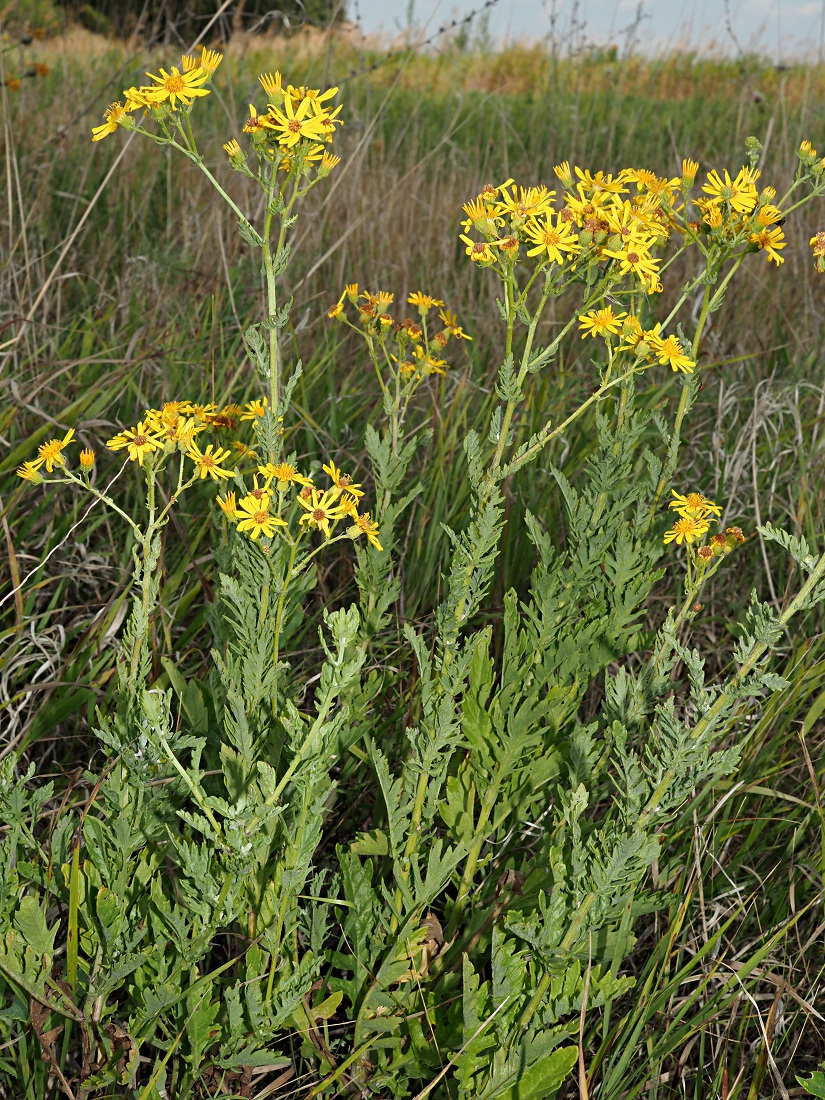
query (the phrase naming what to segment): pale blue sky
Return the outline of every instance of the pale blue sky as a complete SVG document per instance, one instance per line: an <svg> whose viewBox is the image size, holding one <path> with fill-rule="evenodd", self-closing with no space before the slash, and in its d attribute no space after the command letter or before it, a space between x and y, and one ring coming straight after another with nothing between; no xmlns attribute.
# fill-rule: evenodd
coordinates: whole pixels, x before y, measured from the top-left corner
<svg viewBox="0 0 825 1100"><path fill-rule="evenodd" d="M614 42L622 48L627 36L621 32L634 22L639 0L499 0L489 12L489 29L495 41L540 39L550 33L554 9L557 36L567 42L573 22L584 27L583 33L587 41L600 44ZM755 50L777 61L787 61L803 52L807 58L823 60L823 19L825 0L729 0L730 29L743 51ZM644 17L640 25L640 39L657 53L669 47L714 48L714 52L737 53L737 48L728 29L724 0L643 0ZM348 0L348 15L367 33L383 32L394 37L407 25L408 0ZM449 20L465 15L482 4L484 0L414 0L415 23L430 33Z"/></svg>

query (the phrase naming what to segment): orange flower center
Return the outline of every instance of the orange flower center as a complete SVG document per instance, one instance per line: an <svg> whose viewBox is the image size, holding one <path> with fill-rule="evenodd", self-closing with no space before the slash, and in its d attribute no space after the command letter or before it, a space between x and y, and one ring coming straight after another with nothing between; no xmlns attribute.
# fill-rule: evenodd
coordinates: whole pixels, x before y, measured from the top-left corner
<svg viewBox="0 0 825 1100"><path fill-rule="evenodd" d="M288 129L293 133L301 133L301 121L297 119L291 119L288 124Z"/></svg>
<svg viewBox="0 0 825 1100"><path fill-rule="evenodd" d="M269 515L267 511L256 511L253 517L254 521L257 525L262 526L266 524L269 519Z"/></svg>
<svg viewBox="0 0 825 1100"><path fill-rule="evenodd" d="M326 512L320 508L316 508L312 513L312 518L316 523L320 523L326 519Z"/></svg>
<svg viewBox="0 0 825 1100"><path fill-rule="evenodd" d="M164 82L164 86L167 91L172 94L180 93L186 89L185 81L181 75L177 74L171 74Z"/></svg>

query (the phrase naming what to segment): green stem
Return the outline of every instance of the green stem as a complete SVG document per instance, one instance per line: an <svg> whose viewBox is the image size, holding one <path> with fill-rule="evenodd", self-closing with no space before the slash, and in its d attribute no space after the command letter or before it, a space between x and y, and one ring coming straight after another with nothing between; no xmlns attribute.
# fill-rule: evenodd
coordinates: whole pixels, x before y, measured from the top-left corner
<svg viewBox="0 0 825 1100"><path fill-rule="evenodd" d="M288 566L283 579L282 588L278 598L275 621L273 649L273 671L274 679L272 708L273 712L273 718L277 719L278 713L278 678L279 646L282 621L286 598L299 543L297 539L292 544Z"/></svg>

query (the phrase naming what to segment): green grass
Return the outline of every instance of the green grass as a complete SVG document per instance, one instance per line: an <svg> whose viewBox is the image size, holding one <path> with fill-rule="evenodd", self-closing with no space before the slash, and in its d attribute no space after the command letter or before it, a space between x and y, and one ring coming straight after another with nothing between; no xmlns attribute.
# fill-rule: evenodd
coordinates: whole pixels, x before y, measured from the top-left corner
<svg viewBox="0 0 825 1100"><path fill-rule="evenodd" d="M0 215L0 508L6 552L0 568L0 712L5 742L64 778L89 763L89 722L110 681L132 557L126 528L67 491L47 498L20 486L12 470L60 425L98 448L119 424L132 423L144 407L175 396L244 402L258 393L239 336L259 307L259 280L231 224L193 170L134 140L80 229L80 221L124 143L120 133L95 147L87 139L103 107L159 56L138 56L76 34L71 46L35 45L53 71L4 98L4 201ZM293 355L304 360L293 443L305 461L334 456L355 471L364 470L363 432L375 402L373 379L360 349L325 318L345 280L392 289L401 300L418 287L443 297L473 336L450 375L420 400L433 426L433 440L419 461L426 489L408 516L403 619L426 624L436 602L448 544L441 525L462 526L468 500L461 441L488 422L502 344L491 284L465 262L457 236L462 204L486 180L552 181L552 165L563 159L613 172L630 162L675 176L682 155L738 168L748 133L767 141L765 180L781 185L794 170L793 152L801 137L825 140L821 73L801 68L781 74L757 62L567 60L515 50L500 56L413 57L346 80L342 165L296 229ZM610 1020L586 1019L585 1044L601 1097L770 1097L825 1058L823 897L825 862L825 665L820 622L810 619L787 644L788 689L756 724L742 729L743 765L732 780L703 792L667 836L655 886L672 896L641 928L633 960L640 989ZM681 481L726 502L726 519L752 532L758 519L782 523L821 550L825 525L825 359L821 350L825 295L805 249L818 223L790 221L788 260L781 274L757 263L736 282L708 340L705 388L691 424ZM209 495L189 497L164 535L163 608L156 649L158 685L167 683L159 657L172 652L192 677L206 666L204 617L213 566L203 534ZM237 132L259 72L283 66L290 81L334 83L377 59L342 46L299 50L287 68L288 46L245 40L229 51L216 95L199 107L201 145L228 179L220 144ZM780 604L792 579L785 556L752 537L732 572L720 574L694 627L694 641L723 669L751 587ZM547 461L575 476L591 450L594 422L584 417L511 492L502 569L517 587L526 585L532 560L521 519L527 507L563 538L562 511ZM524 431L554 418L594 385L587 345L570 340L558 375L536 382ZM314 631L321 608L349 599L354 581L348 553L326 559L306 631ZM126 507L138 507L139 481L128 468L117 476ZM676 388L667 378L644 393L651 404L675 400ZM677 594L663 586L649 609L652 624ZM101 455L101 479L115 477L120 464ZM547 318L548 329L565 313L561 301ZM70 237L72 244L56 273L53 265Z"/></svg>

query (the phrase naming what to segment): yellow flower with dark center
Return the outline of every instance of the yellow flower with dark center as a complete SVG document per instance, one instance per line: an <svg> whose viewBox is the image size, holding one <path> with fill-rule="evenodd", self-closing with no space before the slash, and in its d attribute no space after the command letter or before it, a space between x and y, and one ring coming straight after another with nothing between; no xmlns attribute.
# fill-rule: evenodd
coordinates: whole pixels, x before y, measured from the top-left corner
<svg viewBox="0 0 825 1100"><path fill-rule="evenodd" d="M680 516L672 528L667 531L663 536L665 544L675 542L679 545L686 543L690 544L695 540L703 537L709 530L709 524L704 520L689 516Z"/></svg>
<svg viewBox="0 0 825 1100"><path fill-rule="evenodd" d="M209 89L201 86L209 79L209 74L200 67L188 72L181 73L177 67L173 66L168 74L162 67L159 71L160 75L156 76L147 72L147 76L156 83L156 87L152 89L156 103L169 102L172 110L177 110L176 104L178 100L185 106L190 106L194 98L210 95Z"/></svg>
<svg viewBox="0 0 825 1100"><path fill-rule="evenodd" d="M231 520L237 519L237 505L235 491L227 491L224 498L217 496L216 502L227 517Z"/></svg>
<svg viewBox="0 0 825 1100"><path fill-rule="evenodd" d="M671 490L674 499L669 503L668 507L683 516L701 519L706 519L711 516L720 516L722 512L722 507L698 492L693 492L686 495L680 495L675 490Z"/></svg>
<svg viewBox="0 0 825 1100"><path fill-rule="evenodd" d="M771 228L765 228L758 233L754 233L749 236L749 241L753 244L757 245L759 249L764 251L768 262L774 261L778 266L784 262L784 258L779 254L780 250L785 248L787 243L782 229L778 225Z"/></svg>
<svg viewBox="0 0 825 1100"><path fill-rule="evenodd" d="M135 428L129 428L118 434L107 442L107 447L114 451L127 448L129 460L136 461L142 467L145 457L163 448L162 442L153 434L148 426L144 421L140 421Z"/></svg>
<svg viewBox="0 0 825 1100"><path fill-rule="evenodd" d="M434 298L419 291L411 293L408 297L407 302L415 306L423 318L433 307L444 307L444 303L441 299Z"/></svg>
<svg viewBox="0 0 825 1100"><path fill-rule="evenodd" d="M474 241L463 233L458 236L466 244L465 254L471 258L474 262L482 264L492 264L495 260L495 255L490 246L487 242L478 241Z"/></svg>
<svg viewBox="0 0 825 1100"><path fill-rule="evenodd" d="M274 130L275 124L268 114L263 114L259 115L253 104L249 104L249 117L243 128L243 132L252 134L268 130Z"/></svg>
<svg viewBox="0 0 825 1100"><path fill-rule="evenodd" d="M279 134L278 141L284 147L291 148L304 138L316 141L325 136L323 116L312 112L312 99L303 99L295 110L290 98L285 98L282 110L271 105L269 110L270 128Z"/></svg>
<svg viewBox="0 0 825 1100"><path fill-rule="evenodd" d="M299 505L305 509L305 514L301 516L299 523L314 527L322 532L328 540L331 536L331 524L345 517L347 511L337 502L341 492L337 488L328 490L323 493L314 488L307 487L296 499Z"/></svg>
<svg viewBox="0 0 825 1100"><path fill-rule="evenodd" d="M715 169L708 173L707 182L701 189L713 198L729 204L732 209L743 214L749 214L757 204L758 198L755 186L759 173L743 167L733 181L727 170L724 170L724 180Z"/></svg>
<svg viewBox="0 0 825 1100"><path fill-rule="evenodd" d="M565 262L565 255L575 255L581 251L577 236L573 231L570 224L562 220L557 213L554 225L548 212L542 222L531 223L526 226L525 234L536 245L527 251L528 258L546 253L548 261L561 265Z"/></svg>
<svg viewBox="0 0 825 1100"><path fill-rule="evenodd" d="M92 129L92 138L93 142L97 142L117 130L122 121L128 117L129 108L128 103L125 107L120 101L114 101L104 112L104 123Z"/></svg>
<svg viewBox="0 0 825 1100"><path fill-rule="evenodd" d="M34 484L41 484L44 480L42 476L39 472L39 468L42 464L43 459L42 460L28 461L17 468L16 472L19 477Z"/></svg>
<svg viewBox="0 0 825 1100"><path fill-rule="evenodd" d="M463 204L462 208L467 217L461 224L467 233L473 228L491 237L497 233L497 226L503 223L503 219L497 216L495 207L491 204L485 202L482 196Z"/></svg>
<svg viewBox="0 0 825 1100"><path fill-rule="evenodd" d="M549 213L552 208L552 201L555 196L555 192L550 191L544 186L531 187L527 188L520 186L513 185L511 193L505 184L499 188L501 197L495 207L496 213L502 215L509 215L519 220L535 217Z"/></svg>
<svg viewBox="0 0 825 1100"><path fill-rule="evenodd" d="M237 530L243 533L247 533L254 540L263 535L268 538L274 537L276 526L286 527L286 521L268 511L270 499L268 494L264 493L259 500L252 493L243 498L236 508Z"/></svg>
<svg viewBox="0 0 825 1100"><path fill-rule="evenodd" d="M627 246L616 250L604 249L604 255L618 260L620 269L623 274L632 273L638 275L641 279L646 279L656 275L658 270L658 261L650 256L649 250L655 243L654 238L640 237L628 242Z"/></svg>
<svg viewBox="0 0 825 1100"><path fill-rule="evenodd" d="M198 476L202 480L208 476L215 480L228 479L233 476L233 471L222 468L221 464L232 457L230 451L212 444L208 445L203 452L194 441L191 446L186 452L187 456L192 460L198 472Z"/></svg>
<svg viewBox="0 0 825 1100"><path fill-rule="evenodd" d="M323 473L326 472L338 490L344 491L357 498L365 496L360 485L353 482L353 480L349 475L345 474L331 461L327 464L322 466Z"/></svg>
<svg viewBox="0 0 825 1100"><path fill-rule="evenodd" d="M80 451L79 456L80 465L83 470L88 472L93 468L95 461L95 453L93 449L85 448Z"/></svg>
<svg viewBox="0 0 825 1100"><path fill-rule="evenodd" d="M51 473L56 465L61 466L65 464L65 458L62 453L63 449L74 440L74 430L70 428L62 440L56 439L51 440L41 445L38 449L38 456L41 464L45 464L46 471Z"/></svg>
<svg viewBox="0 0 825 1100"><path fill-rule="evenodd" d="M368 541L378 550L382 552L383 548L378 538L379 530L377 523L371 520L369 513L363 514L356 514L352 516L354 525L348 529L347 534L354 539L360 537L362 534L367 536Z"/></svg>
<svg viewBox="0 0 825 1100"><path fill-rule="evenodd" d="M624 312L615 315L611 307L607 307L580 315L580 328L584 330L581 338L601 336L605 338L609 335L617 335L621 331L624 319L628 315Z"/></svg>
<svg viewBox="0 0 825 1100"><path fill-rule="evenodd" d="M312 479L300 474L296 467L287 462L269 463L258 467L259 472L265 479L265 485L268 490L273 480L279 492L283 492L287 490L290 484L298 484L304 486L313 486Z"/></svg>

